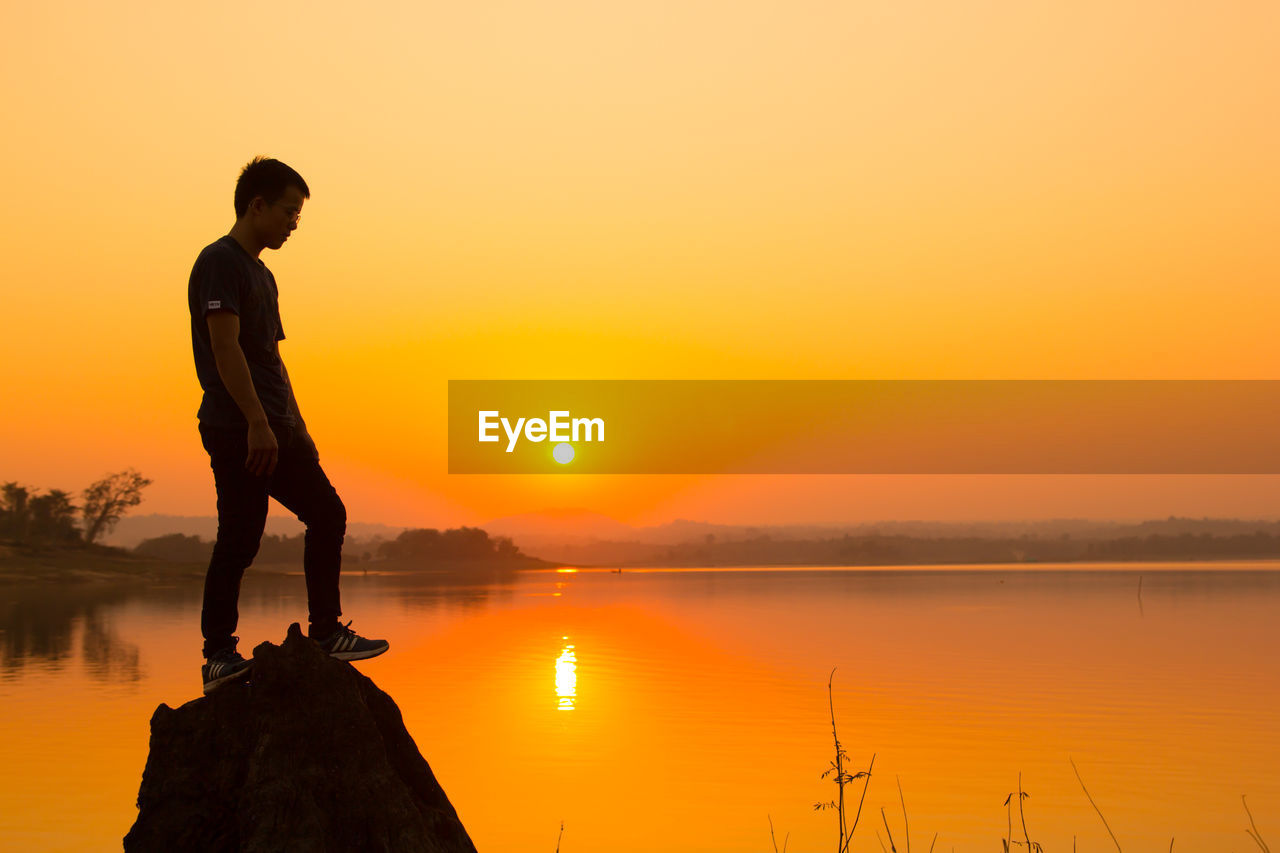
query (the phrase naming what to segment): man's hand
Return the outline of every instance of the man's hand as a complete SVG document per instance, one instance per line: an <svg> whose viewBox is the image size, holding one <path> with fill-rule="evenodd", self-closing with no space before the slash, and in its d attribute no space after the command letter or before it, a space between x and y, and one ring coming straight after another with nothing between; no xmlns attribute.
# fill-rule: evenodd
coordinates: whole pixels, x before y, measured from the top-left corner
<svg viewBox="0 0 1280 853"><path fill-rule="evenodd" d="M277 440L268 422L264 420L251 422L248 428L248 454L245 465L248 470L256 476L267 476L274 472L278 461L279 450Z"/></svg>
<svg viewBox="0 0 1280 853"><path fill-rule="evenodd" d="M226 310L209 312L207 318L211 345L220 379L248 422L247 435L248 451L244 467L256 476L266 476L272 474L278 462L279 446L256 392L247 362L238 342L239 318L235 313Z"/></svg>

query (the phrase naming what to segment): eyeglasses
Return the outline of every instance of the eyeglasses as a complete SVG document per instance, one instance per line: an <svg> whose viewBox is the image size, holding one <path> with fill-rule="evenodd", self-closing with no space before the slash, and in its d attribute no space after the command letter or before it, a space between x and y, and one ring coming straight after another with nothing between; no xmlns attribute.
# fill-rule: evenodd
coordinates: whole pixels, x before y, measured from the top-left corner
<svg viewBox="0 0 1280 853"><path fill-rule="evenodd" d="M284 207L284 211L290 218L292 222L296 223L300 221L301 208L293 207ZM277 202L273 205L281 205L281 202Z"/></svg>

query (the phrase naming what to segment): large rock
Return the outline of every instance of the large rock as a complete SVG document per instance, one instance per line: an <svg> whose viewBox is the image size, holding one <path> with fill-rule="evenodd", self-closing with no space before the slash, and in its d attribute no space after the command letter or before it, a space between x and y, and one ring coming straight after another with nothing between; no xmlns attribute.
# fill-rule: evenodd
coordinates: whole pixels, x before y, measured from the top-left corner
<svg viewBox="0 0 1280 853"><path fill-rule="evenodd" d="M162 703L152 715L150 749L139 792L137 821L124 839L125 851L424 851L451 853L476 851L454 809L403 724L400 711L390 697L348 663L331 658L305 637L295 622L280 646L265 642L255 648L251 682L227 684L174 710Z"/></svg>

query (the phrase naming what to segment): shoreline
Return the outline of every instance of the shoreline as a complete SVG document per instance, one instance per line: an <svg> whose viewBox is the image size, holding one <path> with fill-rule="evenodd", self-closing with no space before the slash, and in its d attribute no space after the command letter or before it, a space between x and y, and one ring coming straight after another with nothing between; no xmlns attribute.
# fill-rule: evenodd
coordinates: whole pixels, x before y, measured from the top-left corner
<svg viewBox="0 0 1280 853"><path fill-rule="evenodd" d="M80 549L22 549L0 544L0 586L57 583L101 584L167 581L188 581L203 582L208 565L207 561L180 562L139 555L106 545ZM343 566L343 577L370 575L389 577L432 574L454 579L470 575L487 577L523 570L553 570L561 565L534 558L511 561L468 561L438 562L431 568L422 568L395 561L346 561ZM286 577L302 574L302 565L298 563L255 563L247 570L256 574Z"/></svg>
<svg viewBox="0 0 1280 853"><path fill-rule="evenodd" d="M825 571L861 570L978 571L1059 571L1122 570L1159 567L1172 571L1193 571L1204 566L1221 566L1223 571L1233 571L1233 563L1245 571L1280 571L1280 559L1271 558L1105 561L888 563L862 564L799 563L718 565L689 563L653 564L575 565L530 558L516 561L467 561L437 562L428 567L396 561L348 561L343 566L343 577L365 576L386 579L433 576L448 581L488 581L519 572L585 571L595 573ZM204 581L207 562L176 562L132 554L117 548L27 550L0 545L0 586L56 583L99 584ZM300 563L255 563L248 571L283 578L304 575Z"/></svg>

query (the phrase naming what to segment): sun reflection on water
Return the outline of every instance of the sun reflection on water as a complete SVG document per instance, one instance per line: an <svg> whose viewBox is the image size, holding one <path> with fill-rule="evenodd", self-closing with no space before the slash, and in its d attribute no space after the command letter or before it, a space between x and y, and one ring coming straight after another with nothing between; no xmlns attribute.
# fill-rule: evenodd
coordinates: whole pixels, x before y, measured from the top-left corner
<svg viewBox="0 0 1280 853"><path fill-rule="evenodd" d="M565 643L556 662L556 693L559 698L558 710L573 710L576 697L576 686L577 682L575 645ZM568 640L566 635L562 640Z"/></svg>

